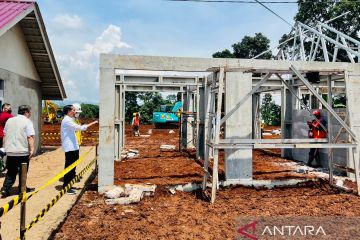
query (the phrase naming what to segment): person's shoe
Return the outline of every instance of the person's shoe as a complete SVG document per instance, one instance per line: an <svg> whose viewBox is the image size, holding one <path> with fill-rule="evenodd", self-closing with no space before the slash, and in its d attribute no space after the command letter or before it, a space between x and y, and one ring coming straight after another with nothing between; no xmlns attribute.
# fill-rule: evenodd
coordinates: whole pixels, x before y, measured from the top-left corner
<svg viewBox="0 0 360 240"><path fill-rule="evenodd" d="M6 197L10 196L10 192L6 190L1 190L1 196L2 198L6 198Z"/></svg>
<svg viewBox="0 0 360 240"><path fill-rule="evenodd" d="M76 194L76 190L75 190L73 188L69 189L66 193L66 194L71 195L75 195Z"/></svg>
<svg viewBox="0 0 360 240"><path fill-rule="evenodd" d="M35 191L35 188L27 187L26 190L26 192L29 192L27 193Z"/></svg>

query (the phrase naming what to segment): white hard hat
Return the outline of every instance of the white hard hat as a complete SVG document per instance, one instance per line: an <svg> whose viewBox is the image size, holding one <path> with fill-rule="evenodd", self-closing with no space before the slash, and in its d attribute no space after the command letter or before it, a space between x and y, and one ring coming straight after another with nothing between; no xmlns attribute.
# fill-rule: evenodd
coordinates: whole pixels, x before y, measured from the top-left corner
<svg viewBox="0 0 360 240"><path fill-rule="evenodd" d="M78 103L74 103L73 106L75 108L75 112L77 113L81 113L82 112L81 107L82 106Z"/></svg>

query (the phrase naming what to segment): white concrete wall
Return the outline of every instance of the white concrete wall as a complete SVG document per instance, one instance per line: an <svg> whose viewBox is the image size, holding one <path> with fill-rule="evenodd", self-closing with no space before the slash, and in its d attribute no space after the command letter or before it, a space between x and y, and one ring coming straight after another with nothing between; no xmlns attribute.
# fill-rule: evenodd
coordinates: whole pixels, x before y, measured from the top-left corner
<svg viewBox="0 0 360 240"><path fill-rule="evenodd" d="M35 67L30 53L24 36L21 28L18 23L16 25L0 37L0 69L4 69L14 73L16 73L24 77L38 81L40 80Z"/></svg>
<svg viewBox="0 0 360 240"><path fill-rule="evenodd" d="M252 179L253 172L252 159L252 148L247 149L225 149L225 170L226 180ZM250 97L232 115L225 123L225 135L226 139L252 139L252 98ZM226 72L225 95L225 110L227 114L234 108L243 97L251 91L252 87L252 73L234 72Z"/></svg>

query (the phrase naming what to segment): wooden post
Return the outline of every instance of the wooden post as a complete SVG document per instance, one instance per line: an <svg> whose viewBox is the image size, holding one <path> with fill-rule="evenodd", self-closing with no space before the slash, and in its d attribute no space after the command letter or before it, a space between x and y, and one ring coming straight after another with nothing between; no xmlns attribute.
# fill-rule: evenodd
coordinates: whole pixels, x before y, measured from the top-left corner
<svg viewBox="0 0 360 240"><path fill-rule="evenodd" d="M22 201L21 203L20 218L20 239L25 239L25 235L26 227L25 229L26 213L26 201ZM26 197L26 188L27 170L27 165L26 163L22 163L21 166L21 177L20 182L21 190L20 188L21 194L25 194Z"/></svg>

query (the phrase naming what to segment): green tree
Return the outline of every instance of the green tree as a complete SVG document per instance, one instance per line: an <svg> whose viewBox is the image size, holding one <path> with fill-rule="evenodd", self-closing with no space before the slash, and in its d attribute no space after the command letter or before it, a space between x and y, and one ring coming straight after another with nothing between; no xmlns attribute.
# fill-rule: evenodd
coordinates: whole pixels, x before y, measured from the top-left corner
<svg viewBox="0 0 360 240"><path fill-rule="evenodd" d="M217 52L216 52L211 56L214 58L235 58L235 57L231 51L227 49L225 49L225 50Z"/></svg>
<svg viewBox="0 0 360 240"><path fill-rule="evenodd" d="M268 93L265 95L260 108L261 114L264 121L266 125L279 126L281 123L281 107L275 103L272 99L272 95Z"/></svg>
<svg viewBox="0 0 360 240"><path fill-rule="evenodd" d="M82 103L81 105L82 113L81 112L80 117L85 118L99 118L99 107L98 105Z"/></svg>
<svg viewBox="0 0 360 240"><path fill-rule="evenodd" d="M242 42L235 43L232 45L233 53L229 51L231 50L226 49L222 51L214 53L213 56L215 58L245 58L247 59L252 58L265 51L269 49L270 47L270 41L266 36L261 33L256 33L254 37L249 36L245 36L241 41ZM268 52L259 57L259 59L268 59L272 58L272 54L271 51Z"/></svg>
<svg viewBox="0 0 360 240"><path fill-rule="evenodd" d="M136 92L126 92L125 95L125 121L130 123L133 117L133 113L137 112L139 111L139 107L137 101L137 97L138 93Z"/></svg>
<svg viewBox="0 0 360 240"><path fill-rule="evenodd" d="M177 100L177 95L171 94L172 95L168 95L166 98L166 104L174 104Z"/></svg>
<svg viewBox="0 0 360 240"><path fill-rule="evenodd" d="M333 108L346 108L347 103L347 99L345 94L341 94L333 96L332 100L333 104Z"/></svg>
<svg viewBox="0 0 360 240"><path fill-rule="evenodd" d="M232 46L234 51L234 56L237 58L252 58L265 51L269 49L270 47L270 41L266 36L261 33L256 33L254 37L246 36L243 38L241 42L233 44ZM263 59L270 59L272 56L271 50L258 58Z"/></svg>
<svg viewBox="0 0 360 240"><path fill-rule="evenodd" d="M139 110L141 118L141 123L149 124L152 120L152 116L153 112L159 110L160 106L160 105L165 104L165 100L163 99L161 94L157 93L148 92L146 93L139 93L138 96L139 101L143 103L140 107Z"/></svg>

